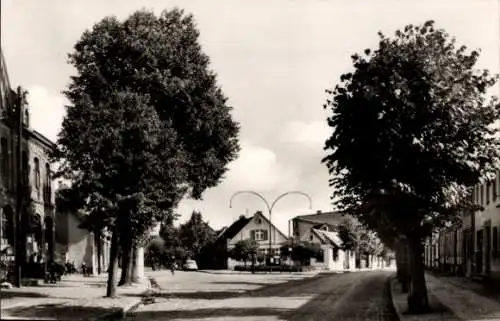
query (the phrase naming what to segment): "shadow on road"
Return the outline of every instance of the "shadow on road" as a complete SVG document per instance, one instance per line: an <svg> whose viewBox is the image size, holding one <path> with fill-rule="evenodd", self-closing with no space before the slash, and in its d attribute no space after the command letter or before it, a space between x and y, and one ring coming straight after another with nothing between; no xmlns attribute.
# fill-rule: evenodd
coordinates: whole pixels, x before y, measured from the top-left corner
<svg viewBox="0 0 500 321"><path fill-rule="evenodd" d="M26 292L10 291L6 289L2 289L0 292L0 298L3 299L24 298L47 298L50 296L41 293L31 292Z"/></svg>
<svg viewBox="0 0 500 321"><path fill-rule="evenodd" d="M203 300L226 299L236 297L242 294L242 293L235 291L200 291L196 292L171 292L155 293L153 297L168 299L199 299Z"/></svg>
<svg viewBox="0 0 500 321"><path fill-rule="evenodd" d="M95 307L79 307L77 306L69 308L63 304L45 304L41 305L24 307L15 307L2 311L10 317L24 318L34 320L46 319L67 320L75 319L75 315L81 315L91 319L110 313L117 311L118 310Z"/></svg>
<svg viewBox="0 0 500 321"><path fill-rule="evenodd" d="M173 299L202 299L200 300L226 299L240 297L296 297L309 296L319 294L320 287L316 286L322 283L324 278L328 277L330 278L340 275L324 273L312 278L290 280L282 283L271 284L246 282L214 282L212 283L227 284L261 285L262 287L257 289L251 290L238 289L225 291L207 291L185 292L169 292L167 291L154 293L154 296L158 298Z"/></svg>
<svg viewBox="0 0 500 321"><path fill-rule="evenodd" d="M268 283L249 282L240 281L234 282L227 282L217 281L215 282L210 282L211 284L230 285L242 285L261 286L267 286L270 284Z"/></svg>
<svg viewBox="0 0 500 321"><path fill-rule="evenodd" d="M209 308L207 309L184 310L162 311L152 311L136 312L132 314L132 319L143 320L160 320L183 319L189 320L196 319L219 317L249 317L247 316L256 317L269 317L282 315L290 310L286 309L262 308ZM282 318L277 320L283 320Z"/></svg>

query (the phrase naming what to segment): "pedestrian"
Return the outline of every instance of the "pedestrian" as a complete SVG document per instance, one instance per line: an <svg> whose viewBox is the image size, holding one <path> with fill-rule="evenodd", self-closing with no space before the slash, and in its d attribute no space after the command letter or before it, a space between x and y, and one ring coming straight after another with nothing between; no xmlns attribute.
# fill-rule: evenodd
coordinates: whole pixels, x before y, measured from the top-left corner
<svg viewBox="0 0 500 321"><path fill-rule="evenodd" d="M172 256L171 260L170 265L171 274L174 275L175 273L175 256Z"/></svg>
<svg viewBox="0 0 500 321"><path fill-rule="evenodd" d="M87 269L86 264L84 261L81 266L81 268L83 276L87 276Z"/></svg>

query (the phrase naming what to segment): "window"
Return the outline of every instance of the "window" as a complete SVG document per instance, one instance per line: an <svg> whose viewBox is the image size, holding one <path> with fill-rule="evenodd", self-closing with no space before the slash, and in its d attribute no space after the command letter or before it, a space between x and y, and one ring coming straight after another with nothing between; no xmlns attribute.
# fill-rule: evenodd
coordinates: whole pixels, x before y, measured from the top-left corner
<svg viewBox="0 0 500 321"><path fill-rule="evenodd" d="M266 230L254 230L252 231L251 232L251 239L256 241L260 241L267 240L268 238L268 231Z"/></svg>
<svg viewBox="0 0 500 321"><path fill-rule="evenodd" d="M484 205L484 185L481 185L480 188L480 205Z"/></svg>
<svg viewBox="0 0 500 321"><path fill-rule="evenodd" d="M9 227L9 221L7 217L7 213L5 213L5 210L0 209L1 218L0 216L1 222L2 236L0 240L1 241L0 248L1 249L3 249L9 242L8 243Z"/></svg>
<svg viewBox="0 0 500 321"><path fill-rule="evenodd" d="M495 179L492 183L492 201L494 202L496 200L497 194L497 180L495 177Z"/></svg>
<svg viewBox="0 0 500 321"><path fill-rule="evenodd" d="M498 257L498 227L494 226L492 232L492 252L494 258Z"/></svg>
<svg viewBox="0 0 500 321"><path fill-rule="evenodd" d="M256 224L260 225L262 223L262 219L261 218L257 218L256 220Z"/></svg>
<svg viewBox="0 0 500 321"><path fill-rule="evenodd" d="M39 190L41 184L40 173L40 164L39 159L35 157L34 160L34 164L35 168L34 173L34 180L36 189Z"/></svg>
<svg viewBox="0 0 500 321"><path fill-rule="evenodd" d="M52 182L50 164L48 163L46 163L45 168L45 185L46 201L49 202L51 201L51 192Z"/></svg>
<svg viewBox="0 0 500 321"><path fill-rule="evenodd" d="M314 237L311 233L310 237L310 241L313 241Z"/></svg>
<svg viewBox="0 0 500 321"><path fill-rule="evenodd" d="M475 196L476 198L475 188L472 188L470 192L470 201L473 203L475 203Z"/></svg>
<svg viewBox="0 0 500 321"><path fill-rule="evenodd" d="M23 151L22 154L22 169L24 181L25 183L29 183L29 177L30 171L29 164L28 155L26 151Z"/></svg>
<svg viewBox="0 0 500 321"><path fill-rule="evenodd" d="M490 202L490 197L491 185L492 185L491 181L488 181L486 187L486 204L488 205Z"/></svg>
<svg viewBox="0 0 500 321"><path fill-rule="evenodd" d="M25 109L24 114L23 120L23 124L27 127L29 127L29 113L28 109Z"/></svg>
<svg viewBox="0 0 500 321"><path fill-rule="evenodd" d="M13 231L14 224L13 226L13 220L14 218L12 209L8 206L0 210L1 215L0 219L2 220L2 237L1 242L2 247L9 245L13 245Z"/></svg>
<svg viewBox="0 0 500 321"><path fill-rule="evenodd" d="M6 186L9 186L9 176L8 178L9 172L9 155L7 139L3 137L1 139L1 173L4 180Z"/></svg>

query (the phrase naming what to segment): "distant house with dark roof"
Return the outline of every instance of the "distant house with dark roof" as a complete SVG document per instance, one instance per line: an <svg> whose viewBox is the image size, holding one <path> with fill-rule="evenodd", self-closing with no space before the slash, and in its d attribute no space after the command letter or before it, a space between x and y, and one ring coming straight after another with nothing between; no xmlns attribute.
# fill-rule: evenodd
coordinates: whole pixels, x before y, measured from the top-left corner
<svg viewBox="0 0 500 321"><path fill-rule="evenodd" d="M280 247L289 240L288 238L262 214L262 212L258 211L251 217L240 216L240 218L227 228L220 232L217 241L221 247L225 248L226 257L223 268L231 268L238 263L228 258L229 251L235 246L237 242L248 239L256 241L259 247L258 250L258 255L267 256L269 252L269 241L271 238L271 249L273 257L280 257Z"/></svg>
<svg viewBox="0 0 500 321"><path fill-rule="evenodd" d="M318 211L314 214L301 215L292 219L293 233L294 240L302 242L308 242L320 245L323 250L323 262L318 262L317 266L325 269L339 271L352 269L355 265L355 260L354 253L342 250L342 242L337 233L337 226L343 222L343 215L339 212L324 212Z"/></svg>

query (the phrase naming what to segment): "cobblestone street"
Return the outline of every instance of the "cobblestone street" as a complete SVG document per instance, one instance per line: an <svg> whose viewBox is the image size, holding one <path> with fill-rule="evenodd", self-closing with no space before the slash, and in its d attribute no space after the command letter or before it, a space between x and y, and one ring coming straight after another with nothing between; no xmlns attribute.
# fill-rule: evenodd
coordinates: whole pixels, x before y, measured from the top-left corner
<svg viewBox="0 0 500 321"><path fill-rule="evenodd" d="M236 320L308 320L398 320L392 309L386 286L386 281L391 272L353 272L355 273L336 274L328 273L316 275L310 274L295 275L279 274L223 274L183 273L170 278L166 275L158 279L158 285L162 288L155 294L155 303L147 305L128 315L128 320Z"/></svg>

